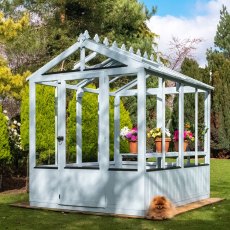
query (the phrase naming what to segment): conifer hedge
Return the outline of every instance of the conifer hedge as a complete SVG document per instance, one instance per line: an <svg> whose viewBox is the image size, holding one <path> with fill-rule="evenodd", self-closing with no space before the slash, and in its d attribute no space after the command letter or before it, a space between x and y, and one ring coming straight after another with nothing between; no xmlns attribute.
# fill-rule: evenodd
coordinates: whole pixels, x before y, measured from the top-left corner
<svg viewBox="0 0 230 230"><path fill-rule="evenodd" d="M54 164L55 160L54 158L55 154L55 88L47 86L40 85L36 85L36 144L37 164ZM29 90L26 86L22 94L21 113L21 130L22 146L24 150L29 150Z"/></svg>
<svg viewBox="0 0 230 230"><path fill-rule="evenodd" d="M2 106L0 106L0 168L2 167L5 162L9 161L11 157L10 150L9 141L9 137L7 125L7 121L6 117L3 113L2 110Z"/></svg>
<svg viewBox="0 0 230 230"><path fill-rule="evenodd" d="M83 96L82 103L82 137L83 143L82 147L83 157L83 161L97 161L98 145L98 96L94 94L84 92ZM76 153L76 95L71 100L68 107L68 113L69 115L67 121L67 152L69 155L69 160L74 162ZM111 159L114 151L114 144L113 140L114 136L114 98L110 96L110 110L109 114L110 118L110 151ZM129 126L127 127L132 128L132 123L130 118L129 113L125 108L121 101L120 108L120 114L121 118L120 123L120 127ZM128 142L121 139L120 150L122 152L128 152ZM92 84L90 88L95 88Z"/></svg>
<svg viewBox="0 0 230 230"><path fill-rule="evenodd" d="M42 164L49 164L54 163L55 143L55 105L54 88L40 85L36 85L36 145L37 163ZM93 161L97 160L98 146L98 99L97 95L89 93L83 93L82 112L82 133L83 145L82 149L83 155L83 161ZM71 97L67 94L67 158L67 162L74 162L76 158L76 96ZM21 115L21 130L22 146L24 150L29 150L29 91L27 86L22 94ZM114 124L113 120L114 112L114 98L110 97L110 152L112 156L113 150ZM121 117L120 126L121 128L125 126L132 127L132 123L128 112L121 102L120 111ZM128 142L121 140L121 152L128 152ZM90 87L95 87L91 85Z"/></svg>

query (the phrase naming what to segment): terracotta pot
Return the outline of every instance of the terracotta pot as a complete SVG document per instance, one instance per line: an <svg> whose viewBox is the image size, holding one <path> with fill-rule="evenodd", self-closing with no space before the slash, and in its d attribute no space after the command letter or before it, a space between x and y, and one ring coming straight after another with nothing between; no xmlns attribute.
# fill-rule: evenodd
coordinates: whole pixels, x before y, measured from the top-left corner
<svg viewBox="0 0 230 230"><path fill-rule="evenodd" d="M137 154L138 150L138 142L136 141L129 141L129 145L130 153L132 153Z"/></svg>
<svg viewBox="0 0 230 230"><path fill-rule="evenodd" d="M161 153L162 153L162 138L156 138L155 140L156 152ZM170 145L171 138L165 138L165 152L168 152L169 148L169 143Z"/></svg>
<svg viewBox="0 0 230 230"><path fill-rule="evenodd" d="M174 149L177 153L179 150L179 143L180 142L176 141L174 143ZM188 140L184 140L184 153L186 151L188 144Z"/></svg>

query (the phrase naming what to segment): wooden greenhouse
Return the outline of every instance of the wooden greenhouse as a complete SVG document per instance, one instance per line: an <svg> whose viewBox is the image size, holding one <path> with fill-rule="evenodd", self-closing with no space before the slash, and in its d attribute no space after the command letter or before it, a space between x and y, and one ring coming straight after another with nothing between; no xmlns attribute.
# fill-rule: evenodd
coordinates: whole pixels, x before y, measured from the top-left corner
<svg viewBox="0 0 230 230"><path fill-rule="evenodd" d="M142 56L139 49L135 55L132 46L128 51L124 45L119 49L115 41L111 46L106 37L102 43L97 35L91 40L87 31L80 35L77 42L34 73L29 78L29 93L30 115L29 130L30 148L30 206L70 210L144 216L152 197L156 195L163 195L167 197L178 206L210 197L210 102L212 87L168 68L148 57L146 53ZM54 88L55 106L55 161L51 164L41 164L37 159L38 153L36 147L37 140L36 130L38 126L36 118L38 98L36 98L36 90L38 85L45 87L50 87ZM97 113L98 119L98 162L86 162L82 160L85 153L82 149L83 138L82 133L82 111L84 104L82 100L86 92L98 96L98 109ZM137 102L138 154L123 153L120 150L120 104L122 97L135 97ZM169 95L174 95L178 100L178 112L179 150L167 152L165 150L166 102ZM76 93L76 147L76 161L71 163L66 160L67 139L66 135L67 105L66 99L68 90ZM162 153L158 153L146 147L147 138L146 113L146 97L152 97L156 99L156 116L155 120L156 126L162 128ZM184 101L187 94L194 94L194 122L195 135L194 150L184 151L183 140L185 120L184 122ZM203 125L207 131L204 135L203 148L199 148L198 128L199 124L198 117L201 99L203 108ZM59 64L72 56L80 59L72 65L70 70L58 72L52 71ZM110 132L109 128L112 121L114 126L114 138L113 142L114 148L112 161L110 155ZM122 78L131 79L121 87L111 91L111 85ZM148 88L146 83L151 76L157 80L158 87ZM114 98L114 120L109 119L110 98ZM169 87L164 83L169 80L175 82L175 87ZM91 83L97 81L96 88L86 87Z"/></svg>

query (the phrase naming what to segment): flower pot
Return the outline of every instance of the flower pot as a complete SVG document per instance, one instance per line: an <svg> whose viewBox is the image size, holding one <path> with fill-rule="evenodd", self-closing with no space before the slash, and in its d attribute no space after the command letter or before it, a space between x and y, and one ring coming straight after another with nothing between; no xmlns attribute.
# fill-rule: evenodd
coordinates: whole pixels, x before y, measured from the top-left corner
<svg viewBox="0 0 230 230"><path fill-rule="evenodd" d="M161 153L162 153L162 138L156 138L155 140L156 152ZM165 152L168 152L169 148L169 143L170 145L171 138L165 138Z"/></svg>
<svg viewBox="0 0 230 230"><path fill-rule="evenodd" d="M179 150L179 143L180 142L176 141L174 143L174 149L177 153ZM188 144L188 140L184 140L184 153L186 151Z"/></svg>
<svg viewBox="0 0 230 230"><path fill-rule="evenodd" d="M138 150L138 142L136 141L129 141L129 147L130 151L129 149L130 153L132 153L137 154Z"/></svg>

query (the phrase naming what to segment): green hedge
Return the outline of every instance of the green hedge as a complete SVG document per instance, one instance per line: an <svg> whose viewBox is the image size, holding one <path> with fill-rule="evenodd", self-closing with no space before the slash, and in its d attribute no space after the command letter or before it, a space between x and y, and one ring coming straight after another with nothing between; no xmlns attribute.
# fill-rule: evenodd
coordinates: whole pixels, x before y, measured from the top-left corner
<svg viewBox="0 0 230 230"><path fill-rule="evenodd" d="M7 120L6 116L2 113L2 106L0 106L0 169L4 162L10 161L11 157L9 142L9 135L7 127Z"/></svg>
<svg viewBox="0 0 230 230"><path fill-rule="evenodd" d="M55 143L55 106L54 87L38 85L36 87L36 144L37 164L50 164L54 163ZM83 146L83 161L93 161L97 160L98 144L98 99L97 95L89 93L84 93L82 105L83 105L82 116L83 128L82 126ZM76 96L72 97L68 93L67 98L67 162L74 162L76 159ZM29 91L27 86L22 93L21 116L21 130L22 146L24 150L29 150L29 99L28 97ZM113 120L114 112L114 98L110 97L110 154L112 155L114 146L113 142L114 124ZM123 104L121 103L120 109L121 113L121 128L125 126L132 127L131 120L129 114L125 109ZM128 152L128 142L121 140L121 152ZM91 85L90 87L95 87Z"/></svg>
<svg viewBox="0 0 230 230"><path fill-rule="evenodd" d="M82 103L82 133L83 143L82 147L83 157L83 161L97 161L98 145L98 96L94 94L84 92L83 96ZM68 112L69 116L67 120L67 150L69 161L74 162L76 153L76 95L71 100L68 107ZM114 151L114 144L113 140L114 136L114 99L112 96L110 99L110 151L111 159ZM120 122L120 126L121 128L125 126L132 127L132 123L128 112L121 101L120 112L121 119ZM122 140L120 148L122 152L128 152L128 142ZM92 84L90 87L95 88Z"/></svg>
<svg viewBox="0 0 230 230"><path fill-rule="evenodd" d="M55 88L47 86L40 85L36 85L36 144L37 164L54 164L55 148ZM29 91L27 86L22 93L21 116L21 130L22 146L24 150L28 150L29 148Z"/></svg>

